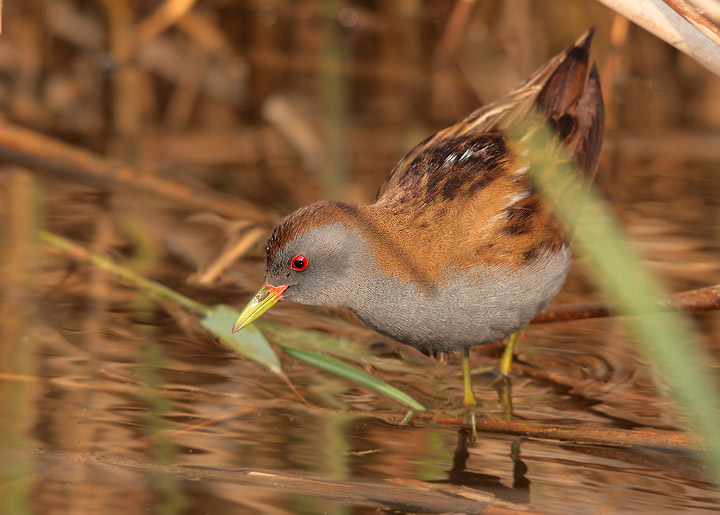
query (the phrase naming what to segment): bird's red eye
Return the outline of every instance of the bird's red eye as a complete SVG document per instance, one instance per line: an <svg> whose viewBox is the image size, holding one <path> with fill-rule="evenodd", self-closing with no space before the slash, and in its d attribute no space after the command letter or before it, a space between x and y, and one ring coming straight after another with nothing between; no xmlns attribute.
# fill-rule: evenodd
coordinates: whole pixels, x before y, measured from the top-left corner
<svg viewBox="0 0 720 515"><path fill-rule="evenodd" d="M302 271L306 269L308 265L308 261L304 256L300 255L296 255L291 262L291 269L298 271Z"/></svg>

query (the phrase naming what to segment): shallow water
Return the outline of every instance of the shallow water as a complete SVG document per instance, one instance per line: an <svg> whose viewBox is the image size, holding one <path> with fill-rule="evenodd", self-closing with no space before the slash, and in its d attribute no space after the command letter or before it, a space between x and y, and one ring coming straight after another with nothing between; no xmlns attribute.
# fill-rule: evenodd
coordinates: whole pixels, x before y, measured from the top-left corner
<svg viewBox="0 0 720 515"><path fill-rule="evenodd" d="M127 511L220 513L231 512L363 513L379 509L419 512L480 511L490 503L552 513L718 511L720 494L708 481L703 466L689 453L676 450L578 443L486 433L470 444L467 431L420 419L407 426L397 425L405 411L392 401L285 357L283 367L289 378L311 405L303 406L280 377L214 343L185 315L175 320L134 290L109 286L110 277L67 268L61 257L43 260L42 273L27 280L31 287L3 309L4 340L17 343L0 380L4 400L2 470L6 492L16 496L13 506L41 512ZM532 326L522 332L512 388L513 419L573 427L681 429L684 421L615 318ZM462 404L458 356L438 361L382 338L367 330L319 313L309 319L304 308L288 305L278 309L273 318L298 325L315 325L345 336L377 375L442 412ZM481 417L502 418L509 414L482 368L496 363L499 345L473 350ZM683 234L682 227L666 223L662 232L636 239L639 246L675 240L679 249L692 249L692 260L712 267L719 249ZM578 301L588 296L580 259L558 301ZM699 324L710 341L717 341L718 317L712 313L699 316ZM694 287L691 266L669 277L680 289ZM93 300L92 291L109 293ZM683 251L671 257L682 263Z"/></svg>
<svg viewBox="0 0 720 515"><path fill-rule="evenodd" d="M458 355L433 360L350 322L346 314L281 304L266 319L309 330L304 343L345 359L415 397L441 417L418 416L401 426L407 409L377 393L306 365L279 351L287 379L226 349L201 328L197 317L166 301L155 301L104 272L40 244L34 228L47 228L209 305L243 305L262 282L262 242L208 287L188 286L188 279L212 262L247 220L223 221L192 204L154 190L128 193L109 177L86 186L87 177L61 175L50 165L42 174L2 164L0 188L0 513L270 513L481 512L489 507L541 513L719 512L720 492L696 454L668 445L587 444L582 430L685 432L688 422L620 319L600 319L531 326L521 332L511 388L495 385L486 370L498 362L501 344L472 349L479 421L505 421L576 430L574 439L484 430L471 442L461 416L462 388ZM453 39L450 11L471 2L341 2L342 34L320 33L323 2L199 2L185 25L161 30L159 51L150 44L121 67L112 58L111 16L89 1L51 2L5 2L6 28L0 41L0 101L3 119L191 185L205 185L251 203L273 219L320 197L367 201L400 156L432 131L457 120L511 86L592 24L599 26L593 56L599 61L608 110L606 141L596 182L611 202L637 251L672 292L720 283L719 80L634 26L620 46L607 42L620 18L596 2L480 2L449 60L443 47ZM580 255L556 303L600 301ZM701 344L711 350L710 375L720 377L720 312L695 314ZM139 24L162 2L102 2L129 8ZM329 35L346 51L342 85L335 82L335 51L320 41ZM122 91L136 73L136 91ZM178 62L176 77L166 71Z"/></svg>

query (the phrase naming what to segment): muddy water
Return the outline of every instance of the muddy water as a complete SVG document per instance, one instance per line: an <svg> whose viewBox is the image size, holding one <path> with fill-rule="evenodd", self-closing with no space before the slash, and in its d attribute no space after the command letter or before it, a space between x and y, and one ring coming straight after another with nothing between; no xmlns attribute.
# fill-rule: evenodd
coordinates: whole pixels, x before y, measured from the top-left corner
<svg viewBox="0 0 720 515"><path fill-rule="evenodd" d="M623 448L481 433L473 444L463 430L422 421L402 427L386 420L399 421L405 411L391 401L284 356L284 371L311 406L302 405L283 379L225 349L200 332L194 319L171 309L172 316L139 293L116 285L110 277L87 268L69 268L63 256L44 256L33 275L22 275L27 266L10 252L6 266L17 272L7 290L2 312L4 351L0 388L3 401L1 467L5 510L50 513L242 513L246 512L363 513L381 509L417 512L480 511L490 504L551 513L720 510L720 493L708 483L704 469L688 452L648 448ZM681 429L684 421L618 321L608 319L529 327L522 334L512 393L513 418L576 427ZM638 249L675 290L720 282L717 241L698 237L696 212L690 210L668 220L661 202L616 203ZM376 374L439 410L452 410L461 400L458 359L454 355L443 361L427 358L361 328L349 330L346 323L318 313L326 332L334 327L365 353ZM509 412L481 368L494 364L499 346L473 351L481 415L505 418ZM586 280L580 258L559 301L578 301L596 298ZM698 325L718 356L719 317L714 313L698 316ZM304 309L286 305L274 317L290 322L307 319Z"/></svg>
<svg viewBox="0 0 720 515"><path fill-rule="evenodd" d="M54 155L34 156L30 167L48 159L45 170L22 171L7 148L0 170L0 514L269 513L480 512L489 507L541 513L689 513L720 510L720 495L698 457L677 448L614 445L484 432L473 443L453 419L416 418L401 426L406 409L385 397L280 354L286 379L232 353L202 330L197 317L169 302L154 300L101 271L41 245L34 230L47 229L104 254L205 304L244 304L261 283L261 244L208 288L188 287L188 279L212 262L244 220L223 221L181 195L166 197L152 180L130 195L117 186L125 170L109 165L107 181L67 172ZM399 157L432 132L461 119L481 104L503 94L593 24L599 28L592 53L600 68L607 114L605 146L596 182L611 202L643 260L674 292L720 283L720 82L693 62L633 25L623 37L621 18L597 2L311 2L189 2L163 26L167 2L2 1L4 21L0 47L0 118L13 124L187 184L206 186L250 202L273 217L338 191L345 200L368 200ZM500 345L472 350L480 418L574 429L684 432L687 420L619 320L592 320L529 327L521 335L511 388L494 385L484 370L498 362ZM458 355L436 361L347 322L344 316L286 305L274 308L270 320L313 330L306 344L336 337L332 351L419 399L436 413L457 415L462 397ZM711 350L710 373L720 376L720 313L697 314L698 342ZM600 301L579 256L558 302Z"/></svg>

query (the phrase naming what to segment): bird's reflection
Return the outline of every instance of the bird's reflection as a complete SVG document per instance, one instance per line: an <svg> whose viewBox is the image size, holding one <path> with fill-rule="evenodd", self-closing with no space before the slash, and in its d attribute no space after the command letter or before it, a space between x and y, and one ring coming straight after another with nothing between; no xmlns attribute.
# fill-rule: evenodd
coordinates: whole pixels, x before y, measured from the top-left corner
<svg viewBox="0 0 720 515"><path fill-rule="evenodd" d="M456 448L454 452L452 469L448 473L448 479L435 482L462 486L484 491L504 500L519 504L528 504L530 499L529 490L530 482L526 476L528 469L520 457L520 447L523 440L519 439L513 442L510 449L510 457L513 463L513 486L504 485L500 477L495 475L469 471L467 470L467 462L470 457L468 450L468 444L471 438L469 430L461 429L458 433L458 439ZM483 440L477 439L474 444L475 449L481 446ZM475 453L476 460L481 454Z"/></svg>

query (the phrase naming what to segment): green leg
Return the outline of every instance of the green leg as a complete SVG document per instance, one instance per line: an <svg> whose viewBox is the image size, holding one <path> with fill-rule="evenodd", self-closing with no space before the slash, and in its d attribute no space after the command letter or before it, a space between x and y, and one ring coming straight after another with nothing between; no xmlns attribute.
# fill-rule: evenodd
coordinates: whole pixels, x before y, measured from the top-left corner
<svg viewBox="0 0 720 515"><path fill-rule="evenodd" d="M514 349L516 342L518 333L516 332L511 334L509 338L504 352L498 365L499 372L504 376L509 376L511 372L512 366L512 362L514 353Z"/></svg>
<svg viewBox="0 0 720 515"><path fill-rule="evenodd" d="M473 392L470 372L469 349L465 347L462 352L462 366L463 372L464 394L464 406L477 406L477 401Z"/></svg>
<svg viewBox="0 0 720 515"><path fill-rule="evenodd" d="M511 381L504 377L499 382L496 386L496 388L498 395L498 399L503 411L503 420L513 420L512 388L512 384Z"/></svg>
<svg viewBox="0 0 720 515"><path fill-rule="evenodd" d="M463 373L464 395L464 405L470 412L472 439L474 441L477 434L475 412L473 408L478 405L473 391L470 371L469 350L468 348L464 348L462 352L462 365Z"/></svg>

